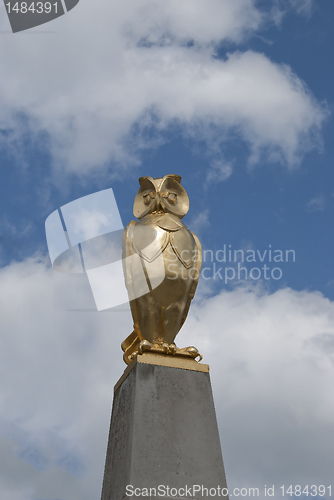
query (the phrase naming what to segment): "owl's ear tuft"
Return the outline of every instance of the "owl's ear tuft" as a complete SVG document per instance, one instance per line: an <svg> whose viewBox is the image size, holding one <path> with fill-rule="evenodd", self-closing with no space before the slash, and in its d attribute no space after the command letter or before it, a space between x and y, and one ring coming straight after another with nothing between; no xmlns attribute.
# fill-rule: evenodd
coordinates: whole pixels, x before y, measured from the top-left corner
<svg viewBox="0 0 334 500"><path fill-rule="evenodd" d="M149 176L143 176L138 179L139 181L140 186L141 186L146 183L147 180L151 181L153 185L154 183L153 178Z"/></svg>
<svg viewBox="0 0 334 500"><path fill-rule="evenodd" d="M182 177L178 175L174 174L169 174L165 176L164 176L163 180L165 180L167 178L171 178L178 182L180 185L181 183L181 181Z"/></svg>

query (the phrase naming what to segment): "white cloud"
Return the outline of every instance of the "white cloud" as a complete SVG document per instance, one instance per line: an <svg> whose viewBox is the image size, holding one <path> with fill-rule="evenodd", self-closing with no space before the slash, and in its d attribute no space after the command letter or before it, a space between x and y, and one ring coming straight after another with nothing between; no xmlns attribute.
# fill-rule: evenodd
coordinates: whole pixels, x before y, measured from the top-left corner
<svg viewBox="0 0 334 500"><path fill-rule="evenodd" d="M6 215L3 215L0 219L0 234L12 235L16 234L17 230L17 229L8 219Z"/></svg>
<svg viewBox="0 0 334 500"><path fill-rule="evenodd" d="M203 210L191 219L191 221L188 226L190 226L192 231L197 235L201 233L203 229L209 227L210 225L209 213L209 209L205 209L207 210Z"/></svg>
<svg viewBox="0 0 334 500"><path fill-rule="evenodd" d="M308 16L311 12L314 6L314 0L290 0L291 5L296 9L299 14L307 15Z"/></svg>
<svg viewBox="0 0 334 500"><path fill-rule="evenodd" d="M216 160L211 163L211 166L207 173L206 182L207 185L211 184L212 182L215 183L227 180L232 174L233 170L233 166L231 162L227 162L223 160Z"/></svg>
<svg viewBox="0 0 334 500"><path fill-rule="evenodd" d="M22 221L19 227L17 227L10 221L6 215L2 215L0 218L0 235L13 236L22 236L24 235L32 229L32 222Z"/></svg>
<svg viewBox="0 0 334 500"><path fill-rule="evenodd" d="M88 239L101 234L107 233L114 218L112 213L110 214L100 210L88 209L83 208L72 215L71 222L74 228L73 233L78 234L82 241L88 240Z"/></svg>
<svg viewBox="0 0 334 500"><path fill-rule="evenodd" d="M324 196L320 194L321 195L316 196L309 201L306 205L306 211L311 213L318 212L323 212L325 208L326 200Z"/></svg>
<svg viewBox="0 0 334 500"><path fill-rule="evenodd" d="M334 331L333 326L334 304L317 292L298 292L287 288L270 295L262 291L260 287L244 288L239 287L232 292L224 292L196 306L190 321L185 325L182 335L183 344L191 343L202 348L205 361L210 363L213 388L217 410L227 476L229 487L258 486L262 492L265 484L276 484L278 494L281 484L330 484L332 475L334 407L331 388L334 371Z"/></svg>
<svg viewBox="0 0 334 500"><path fill-rule="evenodd" d="M272 0L271 5L270 17L277 26L281 26L283 18L288 14L291 9L296 10L297 14L309 17L311 14L315 4L314 0Z"/></svg>
<svg viewBox="0 0 334 500"><path fill-rule="evenodd" d="M252 52L233 52L223 61L215 58L215 44L222 40L239 41L261 25L262 15L251 0L209 0L160 2L148 0L121 2L103 0L96 9L86 2L82 2L68 14L52 22L55 33L34 35L29 32L8 36L0 51L2 72L0 82L0 127L8 131L2 139L17 157L22 147L23 139L51 151L58 173L69 171L84 174L113 162L118 168L138 164L141 149L160 144L172 126L178 125L183 134L206 141L209 151L216 152L221 142L236 134L249 144L253 164L263 152L272 160L286 162L290 165L297 163L305 152L319 144L319 133L326 111L311 95L305 86L289 68L270 61L265 55ZM3 15L1 29L8 28L8 22ZM194 45L187 46L186 40L194 40Z"/></svg>
<svg viewBox="0 0 334 500"><path fill-rule="evenodd" d="M89 500L98 496L102 481L113 384L123 370L120 343L132 331L132 324L128 312L98 313L67 311L81 305L87 291L73 274L74 286L69 290L68 281L62 282L63 276L47 268L43 260L33 259L22 263L13 264L1 270L0 286L1 320L1 377L0 434L5 445L0 454L0 461L5 464L0 473L0 484L1 498L23 500L31 496L51 500Z"/></svg>
<svg viewBox="0 0 334 500"><path fill-rule="evenodd" d="M67 309L77 309L69 302L86 300L84 289L77 285L75 297L59 279L62 273L53 274L43 260L31 259L24 262L12 264L0 270L0 296L2 325L0 357L1 372L0 431L0 482L1 498L8 500L24 500L29 497L51 500L89 500L99 497L101 490L113 387L124 368L119 343L133 330L129 310L99 313L60 310L56 299L59 294ZM196 345L204 355L204 362L209 363L229 487L293 484L330 484L332 476L334 407L332 396L332 384L334 367L333 326L334 304L317 292L297 292L287 288L270 295L258 288L239 288L202 300L192 306L190 316L177 340L179 346Z"/></svg>
<svg viewBox="0 0 334 500"><path fill-rule="evenodd" d="M206 44L217 43L224 39L237 42L245 38L249 32L257 29L260 25L263 17L260 11L256 8L254 0L228 0L224 2L217 0L187 0L180 2L173 0L164 3L146 0L139 2L132 2L132 7L137 17L127 18L127 34L132 36L135 41L144 39L149 43L169 43L176 40L180 42L190 40L200 44Z"/></svg>

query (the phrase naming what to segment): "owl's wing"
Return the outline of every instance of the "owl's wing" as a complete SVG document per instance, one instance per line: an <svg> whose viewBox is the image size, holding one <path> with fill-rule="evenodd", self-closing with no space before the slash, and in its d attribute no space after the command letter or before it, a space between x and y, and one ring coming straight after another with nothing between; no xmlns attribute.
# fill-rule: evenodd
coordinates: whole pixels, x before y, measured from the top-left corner
<svg viewBox="0 0 334 500"><path fill-rule="evenodd" d="M199 279L202 262L202 247L200 242L198 238L194 233L190 231L195 241L196 245L196 253L197 251L196 259L193 267L197 269L196 277L192 281L186 305L184 309L180 326L180 330L184 323L188 314L191 302L195 294Z"/></svg>
<svg viewBox="0 0 334 500"><path fill-rule="evenodd" d="M128 258L133 254L133 250L131 244L131 235L129 239L129 233L132 234L133 228L137 222L131 221L126 227L123 232L122 239L122 262L124 278L126 287L128 291L129 297L133 296L133 287L132 270Z"/></svg>
<svg viewBox="0 0 334 500"><path fill-rule="evenodd" d="M132 233L133 228L136 223L135 221L131 221L125 229L122 236L122 261L125 284L128 291L129 297L134 297L134 291L132 269L128 257L132 255L133 251L129 237ZM128 365L130 361L129 357L137 348L140 341L138 335L138 312L136 302L135 300L129 300L132 315L134 322L134 331L122 342L121 347L124 352L123 359Z"/></svg>

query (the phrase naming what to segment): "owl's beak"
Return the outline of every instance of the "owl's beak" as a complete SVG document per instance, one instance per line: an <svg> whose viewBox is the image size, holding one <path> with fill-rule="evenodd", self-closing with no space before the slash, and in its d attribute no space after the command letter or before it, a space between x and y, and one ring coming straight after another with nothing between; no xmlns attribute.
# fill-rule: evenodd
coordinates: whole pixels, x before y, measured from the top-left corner
<svg viewBox="0 0 334 500"><path fill-rule="evenodd" d="M163 211L163 208L161 204L161 195L160 191L157 191L157 195L155 201L155 205L153 213L157 213L158 212Z"/></svg>
<svg viewBox="0 0 334 500"><path fill-rule="evenodd" d="M163 210L163 208L161 204L161 196L159 192L159 196L157 198L156 205L156 209L158 212Z"/></svg>

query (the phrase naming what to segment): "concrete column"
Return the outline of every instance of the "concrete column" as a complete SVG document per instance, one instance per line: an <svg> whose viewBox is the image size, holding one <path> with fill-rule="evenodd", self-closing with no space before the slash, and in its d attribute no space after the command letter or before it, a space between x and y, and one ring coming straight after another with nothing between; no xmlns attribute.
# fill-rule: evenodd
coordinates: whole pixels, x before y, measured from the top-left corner
<svg viewBox="0 0 334 500"><path fill-rule="evenodd" d="M227 498L226 482L208 367L193 360L146 353L137 357L127 368L115 388L110 430L102 494L102 500L113 500L170 498L179 499Z"/></svg>

